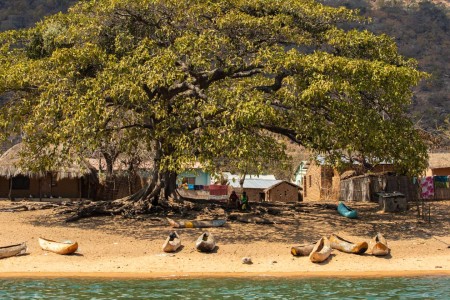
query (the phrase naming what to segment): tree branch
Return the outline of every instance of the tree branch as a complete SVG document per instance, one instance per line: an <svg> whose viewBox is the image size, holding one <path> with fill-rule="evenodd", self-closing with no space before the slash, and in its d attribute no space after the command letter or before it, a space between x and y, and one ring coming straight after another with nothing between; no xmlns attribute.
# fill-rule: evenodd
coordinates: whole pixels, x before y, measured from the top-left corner
<svg viewBox="0 0 450 300"><path fill-rule="evenodd" d="M256 87L256 90L263 91L261 92L271 93L281 89L282 86L282 82L284 78L285 78L292 74L291 73L286 71L284 71L279 74L276 75L274 79L274 84L269 86L262 86Z"/></svg>

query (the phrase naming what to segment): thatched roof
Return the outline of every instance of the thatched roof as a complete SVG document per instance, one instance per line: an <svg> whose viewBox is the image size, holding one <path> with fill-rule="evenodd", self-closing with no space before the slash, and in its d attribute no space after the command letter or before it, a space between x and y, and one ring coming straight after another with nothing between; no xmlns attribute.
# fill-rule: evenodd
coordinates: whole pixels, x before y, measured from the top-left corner
<svg viewBox="0 0 450 300"><path fill-rule="evenodd" d="M429 153L429 168L431 169L446 168L450 167L450 153Z"/></svg>
<svg viewBox="0 0 450 300"><path fill-rule="evenodd" d="M24 145L21 143L15 145L6 151L0 158L0 176L10 178L18 175L22 175L32 177L43 177L49 172L57 174L57 178L58 180L66 178L79 178L91 173L92 168L87 161L83 159L80 163L74 163L60 168L56 170L42 170L37 172L28 170L23 168L19 166L20 156L20 152Z"/></svg>

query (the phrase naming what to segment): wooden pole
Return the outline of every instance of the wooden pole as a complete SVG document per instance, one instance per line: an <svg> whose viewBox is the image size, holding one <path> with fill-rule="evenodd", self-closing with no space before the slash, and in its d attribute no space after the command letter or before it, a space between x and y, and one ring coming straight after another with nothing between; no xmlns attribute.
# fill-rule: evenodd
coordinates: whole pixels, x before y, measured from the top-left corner
<svg viewBox="0 0 450 300"><path fill-rule="evenodd" d="M39 177L38 181L39 189L39 201L42 202L42 177Z"/></svg>
<svg viewBox="0 0 450 300"><path fill-rule="evenodd" d="M90 199L90 175L88 175L87 178L88 190L87 194L87 198Z"/></svg>
<svg viewBox="0 0 450 300"><path fill-rule="evenodd" d="M80 202L82 197L81 186L81 177L79 177L78 180L79 197Z"/></svg>
<svg viewBox="0 0 450 300"><path fill-rule="evenodd" d="M50 196L48 197L52 197L53 195L53 173L48 173L47 176L50 175Z"/></svg>
<svg viewBox="0 0 450 300"><path fill-rule="evenodd" d="M12 200L12 185L13 177L10 177L9 182L10 180L9 185L9 191L8 196L9 200Z"/></svg>

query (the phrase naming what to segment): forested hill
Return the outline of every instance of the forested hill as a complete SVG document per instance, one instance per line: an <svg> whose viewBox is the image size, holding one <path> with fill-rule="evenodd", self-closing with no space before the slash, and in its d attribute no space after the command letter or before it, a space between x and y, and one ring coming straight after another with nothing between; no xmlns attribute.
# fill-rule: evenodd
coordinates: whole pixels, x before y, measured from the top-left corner
<svg viewBox="0 0 450 300"><path fill-rule="evenodd" d="M419 62L420 68L432 74L431 79L421 84L416 93L411 110L411 115L421 126L429 131L436 129L450 113L450 5L448 0L422 1L418 0L321 0L328 5L342 5L352 8L359 8L362 14L372 18L373 22L367 25L368 29L377 33L385 32L395 38L403 55L416 58ZM45 16L60 11L66 11L68 7L78 1L75 0L0 0L0 31L28 27L40 20Z"/></svg>
<svg viewBox="0 0 450 300"><path fill-rule="evenodd" d="M53 14L61 11L65 12L72 5L78 1L76 0L0 0L0 31L29 27L47 15Z"/></svg>

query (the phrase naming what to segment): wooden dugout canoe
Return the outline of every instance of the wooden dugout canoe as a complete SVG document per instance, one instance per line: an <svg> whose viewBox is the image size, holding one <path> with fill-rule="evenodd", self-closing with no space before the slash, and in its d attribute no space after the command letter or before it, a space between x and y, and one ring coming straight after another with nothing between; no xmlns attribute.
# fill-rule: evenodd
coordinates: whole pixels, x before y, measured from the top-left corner
<svg viewBox="0 0 450 300"><path fill-rule="evenodd" d="M377 235L369 242L369 246L370 252L372 255L379 256L383 256L389 254L390 250L387 245L387 241L381 233L377 233Z"/></svg>
<svg viewBox="0 0 450 300"><path fill-rule="evenodd" d="M14 256L26 253L27 249L27 247L26 242L22 242L24 243L0 247L0 259Z"/></svg>
<svg viewBox="0 0 450 300"><path fill-rule="evenodd" d="M331 255L332 249L329 241L326 237L322 237L315 245L310 254L309 255L309 259L314 263L319 263L325 261Z"/></svg>
<svg viewBox="0 0 450 300"><path fill-rule="evenodd" d="M171 232L164 243L162 247L162 250L165 252L175 252L181 245L181 241L176 231L172 232Z"/></svg>
<svg viewBox="0 0 450 300"><path fill-rule="evenodd" d="M339 202L338 206L337 207L337 211L343 216L348 217L346 218L356 219L357 217L357 211L346 206L343 202Z"/></svg>
<svg viewBox="0 0 450 300"><path fill-rule="evenodd" d="M210 233L209 232L205 232L200 235L196 242L196 249L201 252L209 252L213 251L216 245L214 236Z"/></svg>
<svg viewBox="0 0 450 300"><path fill-rule="evenodd" d="M331 248L339 250L343 252L357 254L363 254L368 249L368 245L367 242L365 242L353 243L349 241L344 239L341 237L334 234L332 234L329 239L331 244Z"/></svg>
<svg viewBox="0 0 450 300"><path fill-rule="evenodd" d="M174 228L202 228L215 227L219 227L223 226L226 222L226 220L215 220L195 221L175 221L169 218L167 218L168 221L170 225Z"/></svg>
<svg viewBox="0 0 450 300"><path fill-rule="evenodd" d="M291 254L294 256L309 256L309 255L312 251L315 245L316 244L313 243L309 244L304 244L296 246L293 246L291 249Z"/></svg>
<svg viewBox="0 0 450 300"><path fill-rule="evenodd" d="M37 239L39 240L39 244L40 246L43 250L52 252L63 255L71 254L75 252L78 248L78 243L69 241L65 242L59 242L39 237L41 238Z"/></svg>

